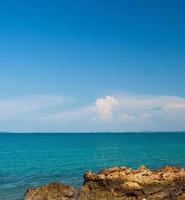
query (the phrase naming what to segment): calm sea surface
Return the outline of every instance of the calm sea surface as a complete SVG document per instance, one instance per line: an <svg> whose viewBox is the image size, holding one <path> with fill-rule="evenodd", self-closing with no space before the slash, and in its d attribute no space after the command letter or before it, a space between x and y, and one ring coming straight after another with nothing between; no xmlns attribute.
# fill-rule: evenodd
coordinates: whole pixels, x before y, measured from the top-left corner
<svg viewBox="0 0 185 200"><path fill-rule="evenodd" d="M103 168L117 165L120 166L124 165L135 168L143 164L149 167L154 168L164 165L175 165L185 167L185 133L126 133L118 134L108 133L76 134L54 134L0 134L0 200L22 200L25 190L32 186L37 186L49 182L60 181L77 187L81 185L83 181L82 176L85 171L90 170L97 171Z"/></svg>

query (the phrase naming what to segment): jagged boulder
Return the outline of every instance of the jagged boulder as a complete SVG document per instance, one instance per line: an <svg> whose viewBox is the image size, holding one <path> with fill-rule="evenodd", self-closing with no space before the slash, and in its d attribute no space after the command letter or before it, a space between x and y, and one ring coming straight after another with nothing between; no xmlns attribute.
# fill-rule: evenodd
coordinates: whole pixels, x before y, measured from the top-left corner
<svg viewBox="0 0 185 200"><path fill-rule="evenodd" d="M98 173L86 172L84 175L84 183L82 187L78 190L66 185L60 184L52 184L44 186L34 189L29 189L26 194L25 200L164 200L185 200L185 169L169 166L167 166L156 170L152 170L148 169L144 166L141 166L138 170L134 170L130 168L122 167L121 168L117 167L106 169Z"/></svg>

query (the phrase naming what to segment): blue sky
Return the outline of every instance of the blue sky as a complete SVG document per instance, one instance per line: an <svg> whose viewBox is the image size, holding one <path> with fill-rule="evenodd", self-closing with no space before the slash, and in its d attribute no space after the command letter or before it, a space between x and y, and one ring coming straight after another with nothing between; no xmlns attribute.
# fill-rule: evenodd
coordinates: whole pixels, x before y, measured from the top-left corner
<svg viewBox="0 0 185 200"><path fill-rule="evenodd" d="M1 3L0 10L0 105L0 130L15 131L116 131L161 130L184 130L185 110L185 25L185 2L181 0L150 0L119 0L111 1L107 0L91 1L81 0L73 1L69 0L63 1L56 0L50 1L33 0L33 1L8 0ZM129 101L134 103L130 106Z"/></svg>

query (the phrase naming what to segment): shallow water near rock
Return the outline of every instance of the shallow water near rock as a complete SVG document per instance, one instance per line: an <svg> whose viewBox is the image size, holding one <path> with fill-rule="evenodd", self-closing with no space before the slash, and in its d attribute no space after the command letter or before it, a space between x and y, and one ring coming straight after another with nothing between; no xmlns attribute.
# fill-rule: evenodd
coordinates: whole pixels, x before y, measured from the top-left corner
<svg viewBox="0 0 185 200"><path fill-rule="evenodd" d="M185 133L177 133L122 133L117 134L113 133L89 133L59 134L55 133L49 134L0 134L0 200L22 200L26 189L32 186L36 186L55 181L65 183L77 187L81 185L83 181L83 173L88 170L97 171L109 167L117 165L121 166L125 165L129 167L136 168L143 164L151 168L156 168L165 165L172 165L185 167Z"/></svg>

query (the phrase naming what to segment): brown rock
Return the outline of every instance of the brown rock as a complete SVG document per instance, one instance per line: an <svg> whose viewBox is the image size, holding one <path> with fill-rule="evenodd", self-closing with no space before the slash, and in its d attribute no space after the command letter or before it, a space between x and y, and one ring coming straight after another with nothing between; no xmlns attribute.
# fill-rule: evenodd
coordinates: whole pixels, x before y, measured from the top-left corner
<svg viewBox="0 0 185 200"><path fill-rule="evenodd" d="M85 182L90 181L94 181L96 179L96 175L94 175L91 171L90 173L89 171L85 173L84 176L84 180Z"/></svg>
<svg viewBox="0 0 185 200"><path fill-rule="evenodd" d="M106 175L108 175L114 172L118 172L120 170L119 167L116 166L116 167L109 168L104 170L101 172L99 173L102 173Z"/></svg>
<svg viewBox="0 0 185 200"><path fill-rule="evenodd" d="M80 190L76 190L68 186L61 184L52 184L33 189L29 189L26 194L25 200L145 200L185 200L185 171L184 169L171 166L167 166L156 170L148 170L145 166L141 166L140 168L136 170L117 167L106 169L98 173L86 172L84 175L84 184Z"/></svg>
<svg viewBox="0 0 185 200"><path fill-rule="evenodd" d="M69 186L62 184L56 183L52 183L38 188L34 188L28 189L25 195L25 196L24 200L70 200L74 199L77 194L77 190Z"/></svg>
<svg viewBox="0 0 185 200"><path fill-rule="evenodd" d="M137 182L125 182L124 184L123 182L122 188L127 191L140 190L142 189L142 185L141 187Z"/></svg>
<svg viewBox="0 0 185 200"><path fill-rule="evenodd" d="M181 169L173 166L165 166L160 169L159 170L163 172L171 172L169 173L173 172L177 172Z"/></svg>

